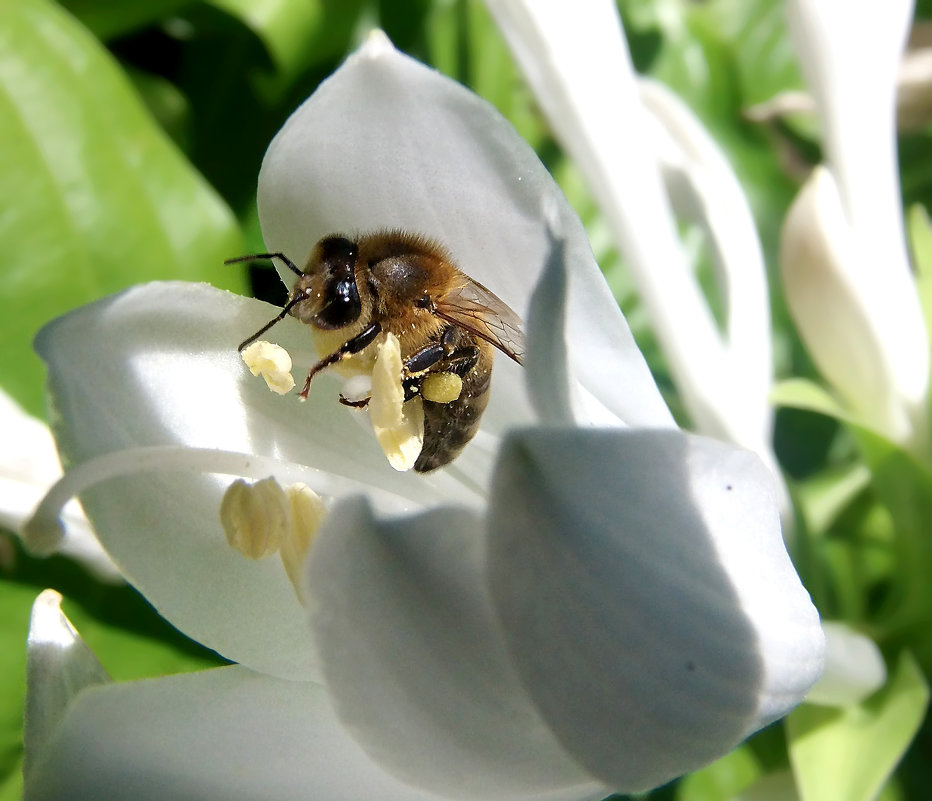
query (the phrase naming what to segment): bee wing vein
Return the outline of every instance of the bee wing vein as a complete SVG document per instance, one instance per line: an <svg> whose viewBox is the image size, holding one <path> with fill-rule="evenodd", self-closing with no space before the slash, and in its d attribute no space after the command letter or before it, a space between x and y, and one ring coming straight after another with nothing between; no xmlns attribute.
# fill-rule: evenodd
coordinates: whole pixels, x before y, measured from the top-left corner
<svg viewBox="0 0 932 801"><path fill-rule="evenodd" d="M468 279L465 284L444 296L436 305L435 311L438 316L466 329L490 343L518 363L522 363L526 348L522 321L516 313L493 293L478 282Z"/></svg>

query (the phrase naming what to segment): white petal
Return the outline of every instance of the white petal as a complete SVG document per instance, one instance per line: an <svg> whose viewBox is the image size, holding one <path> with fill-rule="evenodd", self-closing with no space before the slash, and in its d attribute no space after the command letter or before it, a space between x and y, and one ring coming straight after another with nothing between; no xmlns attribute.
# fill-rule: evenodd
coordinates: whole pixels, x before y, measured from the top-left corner
<svg viewBox="0 0 932 801"><path fill-rule="evenodd" d="M723 755L751 731L786 713L801 700L821 671L823 641L817 615L784 550L770 472L753 455L715 441L671 431L530 431L514 435L505 444L491 499L488 564L491 589L510 650L529 693L565 748L594 775L622 791L654 787Z"/></svg>
<svg viewBox="0 0 932 801"><path fill-rule="evenodd" d="M48 760L27 785L27 797L34 801L76 801L80 799L107 799L111 801L250 801L265 798L287 801L322 799L329 801L430 801L437 798L400 783L376 767L338 724L320 685L272 679L235 666L159 679L112 685L83 693L73 705L54 742Z"/></svg>
<svg viewBox="0 0 932 801"><path fill-rule="evenodd" d="M578 382L570 354L575 350L567 332L567 286L570 267L567 263L565 243L557 229L550 233L551 247L549 258L532 296L527 320L528 348L525 363L528 392L540 421L546 424L567 424L617 426L623 422ZM610 387L612 377L609 372L605 377Z"/></svg>
<svg viewBox="0 0 932 801"><path fill-rule="evenodd" d="M320 646L326 680L340 718L373 757L406 782L464 799L573 798L603 797L609 790L594 783L563 751L540 720L510 667L482 581L483 543L480 519L475 514L457 509L435 510L412 519L378 522L362 501L349 502L321 529L309 562L307 588L312 624Z"/></svg>
<svg viewBox="0 0 932 801"><path fill-rule="evenodd" d="M718 410L730 408L731 386L736 377L729 371L719 331L697 283L687 266L660 177L653 134L638 95L638 88L615 4L607 0L582 4L529 2L525 0L488 0L487 4L502 29L512 51L561 142L582 170L626 257L655 330L692 418L701 429L716 432L723 414ZM623 420L632 424L657 425L648 420ZM606 93L606 79L612 84L610 93Z"/></svg>
<svg viewBox="0 0 932 801"><path fill-rule="evenodd" d="M0 424L4 433L4 445L0 453L0 525L18 533L47 490L62 474L53 438L47 426L24 411L9 395L0 389ZM104 551L77 502L73 502L66 507L67 535L58 546L58 551L87 567L98 580L111 583L123 582L119 571Z"/></svg>
<svg viewBox="0 0 932 801"><path fill-rule="evenodd" d="M873 641L841 622L823 622L826 639L826 653L825 672L806 697L806 702L829 706L844 706L858 703L885 684L887 673L883 658L877 646Z"/></svg>
<svg viewBox="0 0 932 801"><path fill-rule="evenodd" d="M717 278L726 313L728 359L734 379L727 394L729 402L718 408L718 428L731 441L753 450L775 466L775 459L770 449L772 416L768 398L773 378L769 297L764 259L750 206L734 173L724 154L687 105L661 83L642 78L639 82L640 95L657 126L657 148L668 190L678 214L703 226L708 236L718 271Z"/></svg>
<svg viewBox="0 0 932 801"><path fill-rule="evenodd" d="M395 512L452 496L469 501L459 481L447 476L404 482L386 464L371 433L353 423L336 399L338 389L326 379L316 383L309 404L269 393L263 381L250 375L237 354L236 344L272 316L269 306L195 284L155 284L138 288L74 312L42 331L36 345L50 366L50 388L57 415L59 445L65 458L74 464L131 447L169 445L226 449L250 455L243 461L260 470L267 461L271 466L253 479L275 474L284 485L300 481L327 495L360 491L367 485L380 504L392 502ZM314 659L303 612L280 560L250 562L228 547L219 518L220 501L232 478L177 469L133 474L85 491L82 498L105 547L131 581L174 626L228 658L277 675L306 677ZM307 333L299 323L287 320L275 328L291 353L309 355Z"/></svg>
<svg viewBox="0 0 932 801"><path fill-rule="evenodd" d="M892 370L893 387L910 407L921 437L926 426L929 373L928 341L906 249L896 145L895 110L898 71L912 16L913 0L887 0L852 4L839 0L792 0L786 5L790 28L801 64L823 122L827 160L838 185L843 209L855 237L853 245L862 262L848 267L871 301L877 334L885 340L884 348Z"/></svg>
<svg viewBox="0 0 932 801"><path fill-rule="evenodd" d="M880 237L889 245L900 245L895 253L898 271L905 266L904 241L896 164L894 116L898 72L912 18L914 0L866 0L855 5L841 0L788 0L786 9L793 41L804 74L823 122L828 161L840 185L853 228L883 231Z"/></svg>
<svg viewBox="0 0 932 801"><path fill-rule="evenodd" d="M563 242L553 238L548 262L531 298L527 320L527 330L529 346L525 361L529 396L541 421L545 423L573 423L576 418L573 408L572 390L576 383L569 360L570 347L565 333L567 268L565 263Z"/></svg>
<svg viewBox="0 0 932 801"><path fill-rule="evenodd" d="M911 431L907 411L896 394L893 372L895 363L908 355L890 350L892 343L882 332L884 323L870 282L861 280L872 267L867 261L869 255L859 250L858 241L847 220L834 178L827 169L817 168L798 195L785 220L781 238L780 263L788 304L799 332L819 370L836 388L848 404L870 425L898 443L906 440Z"/></svg>
<svg viewBox="0 0 932 801"><path fill-rule="evenodd" d="M574 343L573 362L579 381L616 415L630 424L670 425L670 417L593 258L583 226L532 150L491 106L461 86L394 50L383 34L375 34L294 113L269 147L259 178L259 211L266 245L302 264L318 238L338 230L349 234L396 227L424 234L445 243L465 273L484 284L526 320L530 296L549 255L548 220L556 216L565 232L569 275L568 298L568 339ZM498 435L511 425L528 422L531 412L519 366L499 358L496 365L490 406L483 427Z"/></svg>
<svg viewBox="0 0 932 801"><path fill-rule="evenodd" d="M75 696L86 687L108 682L110 678L93 653L82 640L60 608L62 596L53 590L45 590L38 597L33 606L27 643L27 686L24 723L24 773L27 777L43 762L49 742Z"/></svg>

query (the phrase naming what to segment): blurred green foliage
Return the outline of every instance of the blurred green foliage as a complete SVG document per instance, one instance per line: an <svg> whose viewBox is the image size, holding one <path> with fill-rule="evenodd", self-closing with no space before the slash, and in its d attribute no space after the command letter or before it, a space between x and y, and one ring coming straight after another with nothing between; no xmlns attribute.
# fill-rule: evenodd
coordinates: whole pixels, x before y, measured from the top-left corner
<svg viewBox="0 0 932 801"><path fill-rule="evenodd" d="M0 247L5 265L0 283L0 383L33 414L43 415L43 370L29 343L42 324L69 309L141 281L169 278L208 281L225 288L262 294L278 292L261 269L249 275L221 265L229 255L262 249L253 194L264 147L289 114L374 26L382 27L399 48L469 86L500 109L550 168L589 230L593 249L670 404L680 408L664 361L612 238L577 169L561 153L483 3L466 0L1 0L0 39ZM860 627L882 645L892 678L877 695L841 715L807 705L710 767L653 795L683 801L725 801L763 782L782 783L793 769L802 799L869 799L884 786L882 798L928 798L932 766L922 748L932 737L925 713L932 659L932 476L925 466L853 423L820 384L787 315L775 269L780 223L803 177L820 156L818 130L812 118L751 122L746 109L783 91L803 89L779 0L620 0L633 60L640 71L662 80L687 101L724 149L751 201L770 270L777 369L786 381L777 388L776 450L790 479L798 516L795 561L822 614ZM66 595L66 611L115 678L124 679L202 668L218 659L170 628L131 588L106 586L63 558L40 562L26 556L11 537L0 540L0 801L20 797L21 722L26 633L30 603L48 585ZM932 310L932 239L924 210L932 197L932 152L928 129L910 132L901 149L904 189L923 300ZM708 254L699 254L699 273L710 270ZM932 5L921 1L917 15L924 19Z"/></svg>

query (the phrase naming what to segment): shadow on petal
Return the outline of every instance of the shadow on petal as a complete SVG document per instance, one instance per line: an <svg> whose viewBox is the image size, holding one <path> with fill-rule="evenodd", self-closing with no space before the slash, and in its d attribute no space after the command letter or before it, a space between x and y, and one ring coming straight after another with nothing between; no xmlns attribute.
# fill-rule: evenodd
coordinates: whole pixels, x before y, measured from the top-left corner
<svg viewBox="0 0 932 801"><path fill-rule="evenodd" d="M490 586L509 649L528 692L561 743L576 760L606 784L628 792L654 787L723 755L749 733L785 713L800 700L820 672L823 642L817 614L784 551L770 474L754 455L717 442L671 430L535 430L513 434L504 447L491 501L488 564Z"/></svg>
<svg viewBox="0 0 932 801"><path fill-rule="evenodd" d="M74 702L50 748L48 756L26 788L29 801L166 801L251 801L264 798L286 801L321 799L328 801L431 801L437 798L397 781L378 768L341 728L320 685L274 679L234 666L166 678L110 685L84 691Z"/></svg>
<svg viewBox="0 0 932 801"><path fill-rule="evenodd" d="M531 704L509 661L484 584L482 521L477 514L461 509L434 510L405 520L378 521L364 501L347 501L337 508L321 530L310 559L306 589L315 637L320 647L326 681L341 720L374 759L407 782L450 797L468 799L581 799L605 797L610 790L593 781L561 748Z"/></svg>

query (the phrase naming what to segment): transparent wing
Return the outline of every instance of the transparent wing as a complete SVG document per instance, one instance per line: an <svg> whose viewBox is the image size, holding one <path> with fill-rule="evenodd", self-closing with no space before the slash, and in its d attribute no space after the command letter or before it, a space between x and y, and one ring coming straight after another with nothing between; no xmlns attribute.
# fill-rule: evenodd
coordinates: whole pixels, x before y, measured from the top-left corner
<svg viewBox="0 0 932 801"><path fill-rule="evenodd" d="M521 365L527 347L521 318L492 292L478 282L464 276L465 281L461 286L447 293L433 305L433 313L487 341Z"/></svg>

